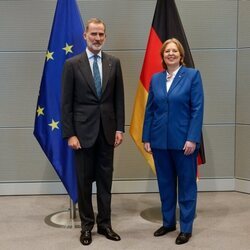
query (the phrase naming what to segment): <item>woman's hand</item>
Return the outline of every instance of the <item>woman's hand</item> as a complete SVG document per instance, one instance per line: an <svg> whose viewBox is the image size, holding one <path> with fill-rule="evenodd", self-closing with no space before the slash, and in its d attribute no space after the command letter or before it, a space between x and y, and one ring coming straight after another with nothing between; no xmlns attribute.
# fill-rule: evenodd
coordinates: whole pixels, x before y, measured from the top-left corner
<svg viewBox="0 0 250 250"><path fill-rule="evenodd" d="M184 152L184 155L188 155L192 154L195 150L196 148L196 144L195 142L187 141L186 142L183 148Z"/></svg>
<svg viewBox="0 0 250 250"><path fill-rule="evenodd" d="M152 153L151 147L149 142L145 142L144 144L144 148L146 152L151 153Z"/></svg>

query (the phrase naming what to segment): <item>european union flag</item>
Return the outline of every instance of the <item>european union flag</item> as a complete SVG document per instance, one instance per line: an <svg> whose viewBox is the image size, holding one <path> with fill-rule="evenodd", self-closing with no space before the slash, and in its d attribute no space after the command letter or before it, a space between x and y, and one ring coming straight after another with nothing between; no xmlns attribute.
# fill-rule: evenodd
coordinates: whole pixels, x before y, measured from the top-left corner
<svg viewBox="0 0 250 250"><path fill-rule="evenodd" d="M86 49L86 44L83 38L84 27L78 7L75 0L58 0L55 13L48 48L46 55L37 106L34 131L34 135L38 141L44 152L54 168L64 185L73 202L77 202L77 183L73 155L73 151L68 147L67 142L62 139L61 128L60 102L61 96L61 82L63 66L66 59L82 52Z"/></svg>

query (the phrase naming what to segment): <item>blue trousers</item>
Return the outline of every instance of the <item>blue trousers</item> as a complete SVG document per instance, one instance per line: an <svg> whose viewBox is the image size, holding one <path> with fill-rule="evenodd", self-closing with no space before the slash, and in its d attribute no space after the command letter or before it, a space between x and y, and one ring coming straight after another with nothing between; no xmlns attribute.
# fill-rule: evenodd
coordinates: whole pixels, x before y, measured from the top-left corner
<svg viewBox="0 0 250 250"><path fill-rule="evenodd" d="M180 210L180 231L186 233L192 233L193 222L195 217L196 206L197 196L197 185L196 181L197 175L197 150L191 155L185 157L183 150L170 150L152 149L156 170L159 189L162 206L163 226L167 227L171 227L176 225L176 215L177 193L178 191L178 202Z"/></svg>

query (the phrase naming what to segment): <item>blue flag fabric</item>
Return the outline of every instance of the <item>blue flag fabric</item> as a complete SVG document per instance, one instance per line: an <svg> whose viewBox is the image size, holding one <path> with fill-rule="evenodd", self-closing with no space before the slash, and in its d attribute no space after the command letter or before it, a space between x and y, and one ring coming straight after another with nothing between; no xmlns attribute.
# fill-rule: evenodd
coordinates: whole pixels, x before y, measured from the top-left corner
<svg viewBox="0 0 250 250"><path fill-rule="evenodd" d="M37 105L34 130L34 135L38 141L44 152L60 178L73 202L77 203L77 182L74 163L73 152L67 145L66 141L62 139L61 126L60 101L61 103L61 83L63 67L65 60L84 51L86 47L86 43L82 35L84 31L84 27L78 7L75 0L58 0L55 12L54 19L49 42L48 49L46 54L44 68L41 82Z"/></svg>

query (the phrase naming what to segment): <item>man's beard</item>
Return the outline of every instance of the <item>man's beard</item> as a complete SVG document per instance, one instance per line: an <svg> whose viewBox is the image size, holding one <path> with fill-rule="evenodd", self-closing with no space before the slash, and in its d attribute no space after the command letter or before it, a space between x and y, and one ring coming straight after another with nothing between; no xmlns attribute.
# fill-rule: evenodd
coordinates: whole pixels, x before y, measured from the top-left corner
<svg viewBox="0 0 250 250"><path fill-rule="evenodd" d="M88 48L89 46L92 50L96 51L100 51L102 49L103 45L104 44L95 44L88 42L87 45L88 43Z"/></svg>

